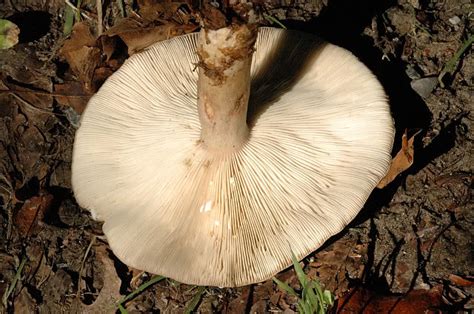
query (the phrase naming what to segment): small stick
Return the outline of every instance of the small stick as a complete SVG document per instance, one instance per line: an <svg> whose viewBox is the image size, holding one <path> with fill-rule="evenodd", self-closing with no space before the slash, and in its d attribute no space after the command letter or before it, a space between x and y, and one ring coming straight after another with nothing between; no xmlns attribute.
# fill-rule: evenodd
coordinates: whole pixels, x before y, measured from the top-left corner
<svg viewBox="0 0 474 314"><path fill-rule="evenodd" d="M65 0L66 5L68 5L73 11L77 13L77 12L81 11L73 5L70 1L71 0Z"/></svg>
<svg viewBox="0 0 474 314"><path fill-rule="evenodd" d="M77 291L76 296L78 300L80 297L82 275L84 268L85 263L90 251L96 240L96 236L93 236L86 250L81 264L77 286Z"/></svg>
<svg viewBox="0 0 474 314"><path fill-rule="evenodd" d="M118 4L121 14L122 17L126 17L125 5L123 0L118 0Z"/></svg>
<svg viewBox="0 0 474 314"><path fill-rule="evenodd" d="M102 8L102 1L100 0L96 0L97 13L98 25L98 33L99 37L101 35L103 31Z"/></svg>
<svg viewBox="0 0 474 314"><path fill-rule="evenodd" d="M30 90L16 90L9 89L11 90L0 90L0 94L5 94L12 93L10 94L23 93L27 93L37 95L42 95L56 97L64 97L69 98L67 97L85 98L89 98L92 96L90 95L72 95L64 93L47 92Z"/></svg>
<svg viewBox="0 0 474 314"><path fill-rule="evenodd" d="M29 102L24 99L18 95L14 93L12 95L17 99L29 109L36 112L48 114L55 115L55 113L51 110L52 111L39 108L33 105Z"/></svg>

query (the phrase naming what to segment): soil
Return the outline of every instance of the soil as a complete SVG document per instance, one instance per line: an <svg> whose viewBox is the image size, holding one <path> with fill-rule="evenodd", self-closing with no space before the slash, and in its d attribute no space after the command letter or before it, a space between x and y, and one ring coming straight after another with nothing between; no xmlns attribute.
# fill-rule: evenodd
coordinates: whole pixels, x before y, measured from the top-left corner
<svg viewBox="0 0 474 314"><path fill-rule="evenodd" d="M409 135L422 131L415 138L414 164L385 188L374 191L358 217L348 227L303 261L305 271L338 297L334 312L398 312L411 313L466 310L474 309L474 215L472 197L474 161L473 105L474 57L471 45L455 62L451 72L438 81L438 76L473 32L473 6L469 0L421 0L375 1L328 0L324 1L267 1L264 5L267 14L281 21L286 27L316 34L353 52L375 73L387 90L397 130L394 155L399 151L402 135L406 129ZM116 70L130 52L144 43L131 43L125 33L115 29L114 37L102 38L97 45L94 25L97 21L94 1L85 1L81 9L90 22L92 43L85 36L80 44L89 59L100 49L107 56L85 70L73 62L84 62L84 55L72 57L60 50L68 39L63 33L65 1L12 1L6 0L0 4L0 16L17 24L21 28L20 42L13 48L0 51L0 280L1 312L35 312L48 313L71 312L116 312L114 302L148 280L151 275L129 268L114 257L101 233L101 225L91 219L90 214L76 204L71 190L70 171L73 138L80 114L90 96L110 73ZM279 290L272 281L235 289L207 288L203 290L164 278L123 305L130 312L183 312L198 294L195 310L200 312L253 313L296 311L296 299ZM168 27L177 34L196 29L194 16L185 9L181 22L165 14L171 5L161 5L161 24L146 23L147 27ZM157 1L137 1L134 6L125 0L128 15L139 9L142 17L155 18ZM104 1L104 27L107 32L121 17L117 2ZM298 289L297 279L293 270L289 269L276 276ZM173 6L175 11L183 12L182 2Z"/></svg>

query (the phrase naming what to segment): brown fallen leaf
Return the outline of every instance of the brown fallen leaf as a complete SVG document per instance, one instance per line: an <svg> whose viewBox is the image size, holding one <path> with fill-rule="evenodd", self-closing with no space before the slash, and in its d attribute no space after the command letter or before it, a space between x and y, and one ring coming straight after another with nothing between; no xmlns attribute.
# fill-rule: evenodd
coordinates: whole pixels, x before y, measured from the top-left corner
<svg viewBox="0 0 474 314"><path fill-rule="evenodd" d="M14 306L15 312L20 313L34 313L37 306L35 300L28 291L27 289L22 289L19 294L14 300Z"/></svg>
<svg viewBox="0 0 474 314"><path fill-rule="evenodd" d="M171 21L154 21L146 20L140 17L129 17L121 20L115 25L109 29L97 39L92 32L89 24L82 22L75 24L71 36L60 50L60 55L65 59L79 79L84 85L86 92L91 93L95 92L101 85L113 72L117 70L129 55L142 50L156 42L194 31L198 26L194 24L181 24Z"/></svg>
<svg viewBox="0 0 474 314"><path fill-rule="evenodd" d="M367 254L367 244L355 244L355 240L350 237L346 236L331 244L327 248L316 253L313 261L308 264L309 268L307 274L309 278L319 280L322 285L333 293L336 297L340 297L349 291L351 284L351 279L362 278L365 267L365 257Z"/></svg>
<svg viewBox="0 0 474 314"><path fill-rule="evenodd" d="M442 297L442 286L437 286L429 290L413 290L404 295L398 296L381 296L371 291L363 289L354 289L344 297L338 300L336 313L403 313L407 314L430 313L436 313L444 304Z"/></svg>
<svg viewBox="0 0 474 314"><path fill-rule="evenodd" d="M91 93L85 91L81 83L76 81L66 81L62 84L54 84L54 92L59 96L56 96L56 100L60 105L69 107L73 108L76 113L81 114L84 110L90 97L91 97Z"/></svg>
<svg viewBox="0 0 474 314"><path fill-rule="evenodd" d="M402 146L400 150L397 154L393 159L390 167L385 177L381 180L377 186L377 188L381 189L385 187L393 181L400 174L404 171L408 169L413 163L414 159L414 137L422 131L417 132L408 139L407 135L407 131L406 129L402 137Z"/></svg>
<svg viewBox="0 0 474 314"><path fill-rule="evenodd" d="M146 0L137 0L138 12L142 18L149 21L160 20L174 21L183 24L188 24L197 19L197 18L193 11L192 6L192 1L168 1Z"/></svg>
<svg viewBox="0 0 474 314"><path fill-rule="evenodd" d="M24 237L31 235L40 220L41 221L43 219L46 212L52 204L53 200L53 196L50 194L43 194L45 195L36 196L26 200L22 207L20 209L15 216L15 223L19 231L21 236Z"/></svg>
<svg viewBox="0 0 474 314"><path fill-rule="evenodd" d="M81 22L75 24L70 38L66 41L60 51L60 55L64 57L74 72L84 84L86 89L89 91L94 91L92 84L95 69L101 63L101 50L96 45L96 39L92 32L88 22Z"/></svg>
<svg viewBox="0 0 474 314"><path fill-rule="evenodd" d="M112 37L117 36L125 43L128 48L128 54L130 55L142 50L156 42L168 39L172 37L189 33L197 29L198 26L193 24L183 25L170 21L163 23L156 21L150 21L135 17L129 17L122 20L104 33L104 36ZM105 51L108 57L111 56L113 42L107 40L102 42L104 51Z"/></svg>
<svg viewBox="0 0 474 314"><path fill-rule="evenodd" d="M472 278L472 277L468 279L454 274L450 274L448 278L449 278L449 281L455 285L459 286L460 287L469 287L474 286L474 278Z"/></svg>
<svg viewBox="0 0 474 314"><path fill-rule="evenodd" d="M37 108L49 110L53 109L53 98L46 93L52 92L52 79L55 75L55 69L48 64L38 59L33 50L26 46L25 49L7 50L2 52L2 57L0 57L0 90L4 93L8 93L8 97L13 96L18 101L20 106L25 106L27 102ZM5 100L0 94L0 102L4 102L1 107L5 107L14 102ZM44 94L29 93L31 92L39 92Z"/></svg>
<svg viewBox="0 0 474 314"><path fill-rule="evenodd" d="M92 32L91 26L85 21L75 24L72 30L72 33L69 39L65 41L64 45L61 49L61 53L69 52L69 51L78 49L84 46L94 47L96 42L96 38Z"/></svg>
<svg viewBox="0 0 474 314"><path fill-rule="evenodd" d="M94 74L94 89L97 90L98 90L101 85L106 81L106 79L114 73L114 70L108 67L97 67Z"/></svg>
<svg viewBox="0 0 474 314"><path fill-rule="evenodd" d="M145 273L144 271L131 267L129 267L129 271L130 269L132 279L130 281L130 286L132 289L133 290L137 289L143 282L142 281L142 277Z"/></svg>
<svg viewBox="0 0 474 314"><path fill-rule="evenodd" d="M18 100L31 109L32 106L41 111L42 109L49 110L53 109L53 99L49 91L44 91L36 89L32 89L27 87L22 86L17 83L10 83L6 81L1 83L2 93L10 92Z"/></svg>
<svg viewBox="0 0 474 314"><path fill-rule="evenodd" d="M102 53L104 54L106 58L105 62L109 62L114 54L115 54L117 49L119 45L115 39L111 37L103 35L99 37L100 43L102 49Z"/></svg>
<svg viewBox="0 0 474 314"><path fill-rule="evenodd" d="M98 246L96 249L96 258L101 261L103 269L98 273L102 274L104 284L96 300L92 304L88 305L83 304L78 298L75 305L78 313L115 313L117 309L116 302L121 298L120 291L121 281L117 274L113 261L109 256L105 246Z"/></svg>
<svg viewBox="0 0 474 314"><path fill-rule="evenodd" d="M138 0L137 3L139 10L140 16L147 20L158 20L156 19L170 20L178 15L180 7L185 6L188 10L189 8L186 2L182 1L183 2L174 1L170 2L151 0Z"/></svg>

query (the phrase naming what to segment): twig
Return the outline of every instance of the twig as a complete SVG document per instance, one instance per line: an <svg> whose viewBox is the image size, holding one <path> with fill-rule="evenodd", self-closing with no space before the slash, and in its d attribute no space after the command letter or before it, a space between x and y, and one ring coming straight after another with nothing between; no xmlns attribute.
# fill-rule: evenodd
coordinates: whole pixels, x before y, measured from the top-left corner
<svg viewBox="0 0 474 314"><path fill-rule="evenodd" d="M0 175L0 188L4 191L5 191L8 196L6 200L5 199L6 195L5 197L3 193L2 194L4 197L4 203L1 207L1 208L6 209L7 215L7 227L6 238L9 240L12 232L13 222L13 206L10 206L12 202L15 198L14 191L12 184L5 175L1 174ZM2 166L2 172L6 172L5 167ZM1 184L3 182L6 184ZM3 186L6 185L7 187Z"/></svg>
<svg viewBox="0 0 474 314"><path fill-rule="evenodd" d="M103 31L103 24L102 1L100 0L96 0L97 17L98 21L98 26L97 31L98 29L98 33L99 37L102 33Z"/></svg>
<svg viewBox="0 0 474 314"><path fill-rule="evenodd" d="M39 108L33 105L21 97L13 93L13 96L19 100L21 100L19 101L27 106L25 107L27 107L32 110L35 111L42 113L54 115L57 115L52 111L47 110L40 108ZM60 115L59 113L58 115Z"/></svg>
<svg viewBox="0 0 474 314"><path fill-rule="evenodd" d="M82 275L84 268L85 262L94 243L95 243L96 237L97 236L93 235L91 240L85 252L81 265L79 273L79 277L78 280L76 297L79 299L80 295L81 287L81 282Z"/></svg>
<svg viewBox="0 0 474 314"><path fill-rule="evenodd" d="M140 273L135 276L130 280L130 284L131 286L136 284L134 283L146 272L144 271L140 271Z"/></svg>
<svg viewBox="0 0 474 314"><path fill-rule="evenodd" d="M8 199L6 203L8 204L12 199L13 191L13 187L11 183L5 175L1 174L0 175L0 183L2 182L6 183L4 184L10 189L5 188L1 183L0 185L0 189L4 190L8 195Z"/></svg>
<svg viewBox="0 0 474 314"><path fill-rule="evenodd" d="M9 93L13 94L20 93L27 93L36 95L40 95L56 97L61 97L80 98L89 98L92 96L90 95L71 95L63 93L45 92L40 91L20 90L13 90L9 89L11 90L0 90L0 94Z"/></svg>
<svg viewBox="0 0 474 314"><path fill-rule="evenodd" d="M65 3L76 13L80 12L80 10L74 6L75 5L71 3L70 0L65 0Z"/></svg>
<svg viewBox="0 0 474 314"><path fill-rule="evenodd" d="M122 17L126 17L126 14L124 2L123 0L117 0L118 4L121 14Z"/></svg>
<svg viewBox="0 0 474 314"><path fill-rule="evenodd" d="M81 11L81 16L89 21L92 21L92 18L85 13L86 12Z"/></svg>
<svg viewBox="0 0 474 314"><path fill-rule="evenodd" d="M284 29L287 29L287 27L276 18L272 16L265 13L263 13L263 17L267 20L273 24L277 24L279 26Z"/></svg>

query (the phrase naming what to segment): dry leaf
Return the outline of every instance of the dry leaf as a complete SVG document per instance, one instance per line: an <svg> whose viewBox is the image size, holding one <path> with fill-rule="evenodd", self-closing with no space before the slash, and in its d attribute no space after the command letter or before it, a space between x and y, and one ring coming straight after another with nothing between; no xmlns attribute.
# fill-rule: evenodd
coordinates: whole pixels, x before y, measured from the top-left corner
<svg viewBox="0 0 474 314"><path fill-rule="evenodd" d="M86 22L75 23L70 39L67 40L61 50L60 53L67 61L74 73L79 76L79 78L84 84L86 89L90 91L94 90L92 83L95 69L100 64L101 54L100 49L96 47L96 40L94 35L93 35L89 26Z"/></svg>
<svg viewBox="0 0 474 314"><path fill-rule="evenodd" d="M6 79L0 87L6 86L8 90L15 94L17 99L21 99L24 104L27 103L37 108L51 110L53 106L53 97L47 94L51 91L51 86L52 86L50 82L44 82L45 84L50 83L46 90L44 90L28 87L21 86L18 82L9 82ZM42 82L38 82L38 84L42 84Z"/></svg>
<svg viewBox="0 0 474 314"><path fill-rule="evenodd" d="M433 311L440 308L444 305L442 299L442 286L437 286L429 290L412 290L406 294L401 296L383 296L371 291L362 289L355 289L347 294L346 296L338 301L337 313L421 313L425 313L429 311Z"/></svg>
<svg viewBox="0 0 474 314"><path fill-rule="evenodd" d="M67 81L62 84L54 84L54 92L62 95L55 97L58 103L63 106L67 106L73 108L76 113L81 114L84 110L91 95L90 93L86 92L80 82L72 81Z"/></svg>
<svg viewBox="0 0 474 314"><path fill-rule="evenodd" d="M122 20L103 34L110 37L117 36L127 45L129 55L144 49L156 42L168 39L176 36L185 34L193 31L198 27L195 25L182 25L172 22L167 22L164 24L158 25L154 22L149 22L142 19L129 17ZM109 53L111 43L107 42L106 47L103 51L107 51L107 55L111 54Z"/></svg>
<svg viewBox="0 0 474 314"><path fill-rule="evenodd" d="M21 289L19 295L15 297L14 302L14 309L16 313L34 313L37 307L35 300L28 291L27 289Z"/></svg>
<svg viewBox="0 0 474 314"><path fill-rule="evenodd" d="M116 51L118 46L116 40L115 41L112 37L106 36L99 36L100 40L103 54L106 56L106 62L110 62L109 61L112 57L112 56Z"/></svg>
<svg viewBox="0 0 474 314"><path fill-rule="evenodd" d="M21 235L21 236L25 237L31 234L38 222L42 220L44 216L46 211L50 208L53 200L53 196L49 194L37 196L31 198L26 201L18 212L15 217L15 223Z"/></svg>
<svg viewBox="0 0 474 314"><path fill-rule="evenodd" d="M400 174L404 171L408 169L413 163L414 159L414 137L422 131L419 131L413 135L410 139L407 139L407 132L405 129L405 132L402 136L402 146L400 150L397 154L393 159L390 167L385 177L381 180L377 186L380 189L385 187L394 180Z"/></svg>
<svg viewBox="0 0 474 314"><path fill-rule="evenodd" d="M155 43L172 37L189 33L197 29L198 25L191 23L194 19L189 10L183 13L181 7L187 4L183 2L175 3L158 3L153 0L145 0L139 7L144 10L146 17L135 16L122 19L100 36L97 40L91 29L90 25L85 22L75 23L71 36L65 43L60 53L68 63L73 71L84 85L87 92L95 92L108 77L119 68L128 56L145 48Z"/></svg>
<svg viewBox="0 0 474 314"><path fill-rule="evenodd" d="M108 67L99 67L95 70L94 75L94 87L96 90L104 83L106 79L114 73L113 69Z"/></svg>
<svg viewBox="0 0 474 314"><path fill-rule="evenodd" d="M449 280L455 285L459 286L460 287L469 287L474 286L474 278L467 279L460 276L454 274L450 274L449 276Z"/></svg>
<svg viewBox="0 0 474 314"><path fill-rule="evenodd" d="M360 278L363 274L365 268L364 257L367 253L367 244L354 244L354 240L349 237L345 237L328 246L325 250L319 251L315 256L313 262L309 263L309 269L307 272L308 277L319 280L324 287L329 290L335 295L339 297L348 291L351 284L351 279Z"/></svg>
<svg viewBox="0 0 474 314"><path fill-rule="evenodd" d="M182 1L174 1L146 0L138 0L137 5L139 10L139 14L143 19L151 21L154 20L164 20L169 21L173 20L181 24L188 24L192 20L196 20L196 17L193 13L191 6L192 1L188 1L189 3Z"/></svg>
<svg viewBox="0 0 474 314"><path fill-rule="evenodd" d="M245 312L247 308L249 299L251 296L251 292L250 286L245 286L241 288L239 290L241 289L240 294L240 296L239 296L231 301L230 301L227 309L228 313L245 313ZM278 290L278 297L274 297L274 301L277 301L273 304L277 304L281 294Z"/></svg>
<svg viewBox="0 0 474 314"><path fill-rule="evenodd" d="M5 84L7 86L1 86L1 89L47 92L52 92L52 82L51 78L55 76L55 69L44 62L38 59L30 48L25 49L7 50L2 52L2 57L0 57L0 76L2 81L1 85ZM52 108L52 97L43 95L42 96L32 93L19 93L18 95L35 105L35 107L46 108Z"/></svg>
<svg viewBox="0 0 474 314"><path fill-rule="evenodd" d="M96 258L102 262L103 271L98 272L103 275L103 288L101 289L97 298L91 305L85 305L81 303L79 305L81 309L77 312L84 313L115 313L117 309L116 305L117 301L121 299L120 291L121 281L116 272L114 263L109 256L105 246L100 246L96 248Z"/></svg>
<svg viewBox="0 0 474 314"><path fill-rule="evenodd" d="M81 22L75 24L70 38L65 42L61 50L61 54L62 53L68 52L72 50L76 50L84 46L92 47L95 46L96 39L91 30L90 25L86 22Z"/></svg>

